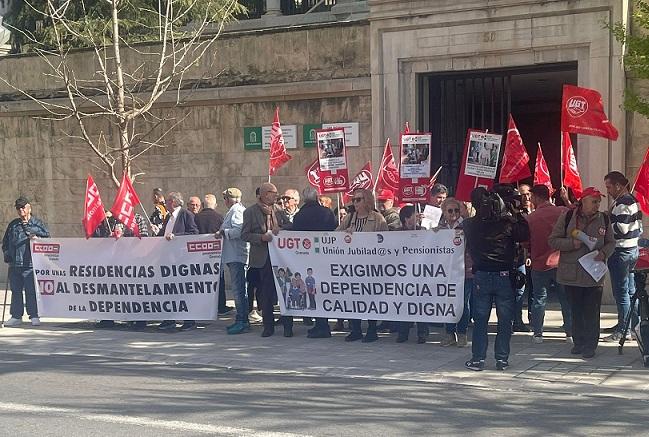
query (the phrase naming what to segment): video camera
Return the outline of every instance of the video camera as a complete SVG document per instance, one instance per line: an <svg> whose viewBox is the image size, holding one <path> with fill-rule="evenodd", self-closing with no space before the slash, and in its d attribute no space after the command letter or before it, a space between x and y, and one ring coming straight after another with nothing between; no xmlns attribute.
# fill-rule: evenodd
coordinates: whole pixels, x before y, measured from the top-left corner
<svg viewBox="0 0 649 437"><path fill-rule="evenodd" d="M476 193L476 199L472 198L477 216L486 221L492 221L507 217L517 220L522 219L522 198L517 189L510 185L504 184L495 184L490 191L483 189L478 193Z"/></svg>

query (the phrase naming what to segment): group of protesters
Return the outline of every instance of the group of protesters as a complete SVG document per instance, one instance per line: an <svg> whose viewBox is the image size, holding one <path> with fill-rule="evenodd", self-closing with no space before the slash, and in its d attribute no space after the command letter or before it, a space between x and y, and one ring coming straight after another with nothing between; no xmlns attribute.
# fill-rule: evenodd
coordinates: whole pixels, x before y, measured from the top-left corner
<svg viewBox="0 0 649 437"><path fill-rule="evenodd" d="M354 191L350 204L333 209L331 199L320 195L311 185L303 190L287 189L281 195L274 184L264 182L255 190L256 201L247 208L242 204L242 191L234 186L221 192L227 212L224 216L217 212L217 197L213 194L189 197L186 202L181 193L152 190L153 211L150 217L135 216L140 236L157 236L170 240L179 235L194 234L211 234L222 240L222 266L227 266L235 308L226 306L223 268L221 272L218 308L219 317L236 312L234 323L227 327L227 334L242 334L251 331L251 323L262 323L262 337L273 336L277 325L282 325L284 337L293 337L293 317L273 314L278 297L268 246L280 230L311 231L378 232L453 229L464 232L466 244L465 257L464 309L457 324L445 324L441 346L466 347L468 327L473 321L472 354L465 366L473 370L484 369L488 343L487 327L492 308L495 304L498 321L494 350L497 370L505 370L509 365L510 341L513 332L531 332L523 320L524 294L528 292L528 316L534 344L543 343L545 310L549 292L554 292L560 302L566 341L572 344L571 353L587 359L594 357L600 334L600 310L604 278L595 280L579 261L593 251L593 262L607 262L618 313L618 323L603 341L617 342L623 337L626 317L632 312L630 338L634 339L638 317L630 302L635 290L633 271L639 253L638 246L642 231L642 218L638 203L629 191L629 182L622 173L614 171L606 175L604 182L610 202L609 211L599 211L604 194L594 187L588 187L576 198L564 188L559 189L555 199L546 185L496 185L490 190L480 187L474 189L469 203L449 196L447 187L438 183L430 188L427 206L438 210L437 219L422 228L422 205L399 204L393 192L362 189ZM30 239L50 237L46 225L32 214L30 200L22 196L14 202L18 217L7 226L2 245L5 262L9 264L9 283L12 291L10 317L5 326L21 325L25 306L32 325L40 326L31 260ZM332 329L328 319L303 317L303 323L311 327L306 335L310 338L328 338L332 331L349 330L346 341L375 342L382 331L396 332L398 343L407 342L413 322L368 320L364 334L361 319L337 320ZM130 237L134 233L110 216L95 232L95 237ZM165 320L156 329L168 331L196 329L196 322ZM426 343L430 324L417 322L417 343ZM115 325L113 320L100 320L96 326L106 328ZM147 322L131 322L132 329L145 329ZM314 292L305 282L304 293Z"/></svg>

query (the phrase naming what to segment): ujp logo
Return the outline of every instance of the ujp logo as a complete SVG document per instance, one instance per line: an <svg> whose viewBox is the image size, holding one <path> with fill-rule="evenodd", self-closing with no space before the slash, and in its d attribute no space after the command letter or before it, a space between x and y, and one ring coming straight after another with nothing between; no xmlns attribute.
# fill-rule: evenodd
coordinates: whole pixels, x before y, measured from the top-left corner
<svg viewBox="0 0 649 437"><path fill-rule="evenodd" d="M34 243L33 246L33 252L36 253L54 254L58 254L60 250L60 244L46 243Z"/></svg>
<svg viewBox="0 0 649 437"><path fill-rule="evenodd" d="M571 116L577 118L583 116L588 110L588 102L584 97L580 96L576 96L569 98L566 104L566 109Z"/></svg>
<svg viewBox="0 0 649 437"><path fill-rule="evenodd" d="M215 240L213 241L201 241L187 242L187 251L191 253L192 252L216 252L221 250L221 240Z"/></svg>

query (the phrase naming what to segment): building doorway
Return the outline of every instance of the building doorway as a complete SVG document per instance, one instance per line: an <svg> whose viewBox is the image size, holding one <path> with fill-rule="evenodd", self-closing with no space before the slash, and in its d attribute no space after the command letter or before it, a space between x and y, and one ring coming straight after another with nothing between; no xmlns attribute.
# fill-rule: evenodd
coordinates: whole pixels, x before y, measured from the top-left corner
<svg viewBox="0 0 649 437"><path fill-rule="evenodd" d="M438 180L447 185L454 194L461 162L466 133L469 128L484 129L503 135L503 147L507 129L508 113L512 113L530 157L530 165L532 174L537 151L537 142L541 143L554 186L560 186L560 154L561 136L560 127L562 88L563 84L577 84L577 63L573 62L521 68L445 73L424 74L419 77L420 95L420 118L418 125L423 130L432 132L432 162L433 172L442 165L442 171Z"/></svg>

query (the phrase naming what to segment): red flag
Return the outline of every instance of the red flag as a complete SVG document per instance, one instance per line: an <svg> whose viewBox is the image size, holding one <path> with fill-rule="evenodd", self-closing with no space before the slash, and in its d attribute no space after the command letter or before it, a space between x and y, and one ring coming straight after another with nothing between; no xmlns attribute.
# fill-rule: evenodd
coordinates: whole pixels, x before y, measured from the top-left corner
<svg viewBox="0 0 649 437"><path fill-rule="evenodd" d="M114 217L132 231L135 236L140 237L139 228L135 219L135 207L141 203L128 177L125 172L120 187L120 188L115 198L111 211Z"/></svg>
<svg viewBox="0 0 649 437"><path fill-rule="evenodd" d="M545 185L549 188L551 194L555 191L552 185L548 167L543 155L540 142L538 144L538 149L537 153L535 169L534 178L534 185L540 184Z"/></svg>
<svg viewBox="0 0 649 437"><path fill-rule="evenodd" d="M305 171L308 181L310 185L317 189L319 194L323 194L320 191L320 169L319 160L317 157L312 163L305 167Z"/></svg>
<svg viewBox="0 0 649 437"><path fill-rule="evenodd" d="M569 133L563 131L563 139L562 143L563 151L563 180L562 182L564 186L571 188L577 199L579 199L583 190L582 184L575 157Z"/></svg>
<svg viewBox="0 0 649 437"><path fill-rule="evenodd" d="M84 208L84 215L82 222L85 230L86 238L90 238L96 229L106 218L104 209L97 186L93 180L92 176L88 175L85 197Z"/></svg>
<svg viewBox="0 0 649 437"><path fill-rule="evenodd" d="M344 205L350 203L353 192L357 189L366 189L371 190L373 187L373 177L371 167L371 163L372 162L368 161L359 172L351 181L349 190L345 194L344 192L342 197Z"/></svg>
<svg viewBox="0 0 649 437"><path fill-rule="evenodd" d="M646 153L642 164L638 172L634 185L635 196L639 204L641 209L644 213L649 214L649 148Z"/></svg>
<svg viewBox="0 0 649 437"><path fill-rule="evenodd" d="M377 176L375 191L379 192L383 189L391 190L394 193L399 193L399 178L400 180L399 172L394 159L389 138L388 138L385 146L384 153L382 158Z"/></svg>
<svg viewBox="0 0 649 437"><path fill-rule="evenodd" d="M563 85L561 129L564 132L582 134L607 138L613 140L617 140L618 136L618 132L608 119L604 111L601 94L595 90L569 85Z"/></svg>
<svg viewBox="0 0 649 437"><path fill-rule="evenodd" d="M409 134L410 132L409 126L409 122L406 121L404 126L404 130L403 133L405 134Z"/></svg>
<svg viewBox="0 0 649 437"><path fill-rule="evenodd" d="M530 160L529 156L526 150L519 132L510 113L508 128L504 153L501 165L499 180L500 183L514 183L526 178L531 177L531 173L528 164Z"/></svg>
<svg viewBox="0 0 649 437"><path fill-rule="evenodd" d="M284 140L279 119L279 109L277 106L275 113L271 131L270 142L269 175L273 175L280 167L292 158L286 151Z"/></svg>

